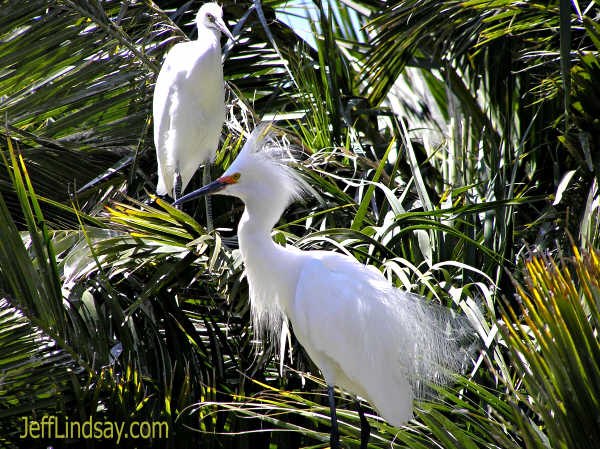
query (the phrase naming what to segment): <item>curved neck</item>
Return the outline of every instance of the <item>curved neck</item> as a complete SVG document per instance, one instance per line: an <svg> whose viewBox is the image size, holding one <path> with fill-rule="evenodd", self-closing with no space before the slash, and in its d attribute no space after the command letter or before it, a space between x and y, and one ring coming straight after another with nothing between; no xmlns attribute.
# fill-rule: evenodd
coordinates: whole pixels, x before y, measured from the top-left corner
<svg viewBox="0 0 600 449"><path fill-rule="evenodd" d="M280 329L277 324L280 320L282 314L290 314L299 271L298 266L298 259L287 249L275 243L271 237L271 231L274 224L280 215L280 209L275 206L249 202L239 223L238 230L239 247L246 268L254 319L259 329L265 329L276 332L277 337Z"/></svg>
<svg viewBox="0 0 600 449"><path fill-rule="evenodd" d="M220 42L221 34L220 30L214 28L210 28L203 25L198 27L198 32L197 41L204 41L209 39L213 39L220 51Z"/></svg>
<svg viewBox="0 0 600 449"><path fill-rule="evenodd" d="M246 207L238 225L238 235L239 247L246 265L251 267L257 260L264 261L275 248L276 244L273 241L270 234L273 225L268 225L262 221L255 220L255 216Z"/></svg>
<svg viewBox="0 0 600 449"><path fill-rule="evenodd" d="M266 237L270 240L271 231L285 210L285 206L280 205L269 200L263 201L246 198L243 200L245 204L245 210L238 227L238 233L240 237L252 235L255 238Z"/></svg>
<svg viewBox="0 0 600 449"><path fill-rule="evenodd" d="M274 225L280 217L283 209L274 204L271 204L267 201L252 201L245 200L245 209L238 226L238 235L239 247L243 258L247 268L259 267L265 264L277 263L280 247L273 240L271 236L271 232Z"/></svg>

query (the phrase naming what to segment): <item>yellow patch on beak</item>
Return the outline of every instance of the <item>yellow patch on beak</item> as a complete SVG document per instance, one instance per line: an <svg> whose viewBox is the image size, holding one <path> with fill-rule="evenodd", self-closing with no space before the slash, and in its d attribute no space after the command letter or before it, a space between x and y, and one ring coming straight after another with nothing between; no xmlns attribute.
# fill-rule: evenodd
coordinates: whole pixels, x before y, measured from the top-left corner
<svg viewBox="0 0 600 449"><path fill-rule="evenodd" d="M232 175L228 176L224 176L218 179L218 181L228 184L236 184L240 177L240 175L239 173L235 173Z"/></svg>

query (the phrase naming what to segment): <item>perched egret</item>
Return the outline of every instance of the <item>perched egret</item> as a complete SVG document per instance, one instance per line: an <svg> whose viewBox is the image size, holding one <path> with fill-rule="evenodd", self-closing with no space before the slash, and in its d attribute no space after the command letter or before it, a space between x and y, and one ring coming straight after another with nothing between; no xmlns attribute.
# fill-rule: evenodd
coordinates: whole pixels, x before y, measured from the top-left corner
<svg viewBox="0 0 600 449"><path fill-rule="evenodd" d="M294 170L283 163L284 147L266 144L265 126L259 126L251 135L236 159L219 179L177 200L181 203L201 195L218 193L238 197L246 204L238 229L239 247L245 264L250 293L252 317L259 335L279 332L284 318L289 320L300 343L321 371L327 384L332 418L331 449L340 448L333 392L333 387L338 386L369 401L390 424L400 427L412 417L413 399L425 391L429 382L443 382L469 362L473 349L474 333L466 318L457 316L449 309L430 303L418 296L398 290L374 267L363 265L352 257L329 251L306 251L276 244L271 237L271 230L288 205L307 191L308 187ZM366 448L370 429L360 405L358 410L361 420L361 447Z"/></svg>
<svg viewBox="0 0 600 449"><path fill-rule="evenodd" d="M153 101L154 137L158 163L158 174L157 195L170 194L176 201L200 165L205 162L204 183L209 181L208 164L214 161L221 131L225 118L223 66L222 68L220 36L222 32L233 40L233 37L223 20L221 7L215 3L205 3L199 10L196 17L198 36L196 40L176 44L167 54L156 82Z"/></svg>

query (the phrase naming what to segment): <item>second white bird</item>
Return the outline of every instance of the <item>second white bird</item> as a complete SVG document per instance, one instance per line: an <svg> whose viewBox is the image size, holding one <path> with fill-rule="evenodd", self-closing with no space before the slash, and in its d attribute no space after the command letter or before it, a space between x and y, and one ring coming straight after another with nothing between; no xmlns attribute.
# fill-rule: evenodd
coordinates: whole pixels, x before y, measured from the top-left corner
<svg viewBox="0 0 600 449"><path fill-rule="evenodd" d="M200 164L213 162L215 157L221 131L225 118L223 69L221 58L221 32L233 39L222 18L222 8L215 3L206 3L200 9L197 15L198 39L176 44L167 55L156 82L153 101L154 137L157 154L158 168L157 195L169 194L175 199L185 189Z"/></svg>

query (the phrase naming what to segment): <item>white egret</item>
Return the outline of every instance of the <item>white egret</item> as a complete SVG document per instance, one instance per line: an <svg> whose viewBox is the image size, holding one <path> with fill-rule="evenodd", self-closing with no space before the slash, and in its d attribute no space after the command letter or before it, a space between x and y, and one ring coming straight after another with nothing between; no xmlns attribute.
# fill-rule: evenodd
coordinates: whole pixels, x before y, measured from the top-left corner
<svg viewBox="0 0 600 449"><path fill-rule="evenodd" d="M177 201L200 165L205 162L204 183L209 181L208 165L214 161L221 131L225 118L223 67L222 68L220 36L222 32L233 40L233 37L223 20L221 7L215 3L205 3L199 10L196 17L198 36L196 40L176 44L168 53L163 64L155 85L153 104L154 136L158 165L157 195L169 194ZM207 210L210 224L210 212Z"/></svg>
<svg viewBox="0 0 600 449"><path fill-rule="evenodd" d="M245 264L250 293L253 321L259 334L280 332L283 319L288 318L300 343L321 371L327 384L332 423L331 448L340 448L332 387L338 386L369 401L390 424L400 427L412 417L413 398L420 395L428 382L442 382L450 379L450 373L458 371L469 361L473 347L468 347L475 339L473 331L464 317L455 316L451 310L427 302L422 298L395 288L376 268L363 265L351 257L330 251L303 251L294 247L277 245L271 237L272 228L291 201L299 197L309 188L294 170L282 163L283 147L265 145L265 126L259 126L251 135L236 159L219 179L177 200L181 203L201 195L215 193L239 197L246 205L238 229L239 247ZM361 421L361 447L366 448L370 430L360 406L358 410Z"/></svg>

